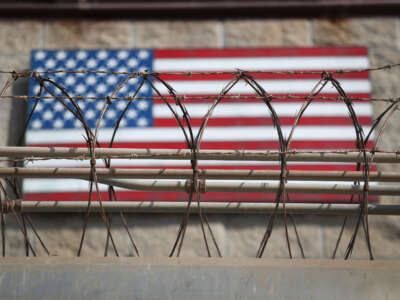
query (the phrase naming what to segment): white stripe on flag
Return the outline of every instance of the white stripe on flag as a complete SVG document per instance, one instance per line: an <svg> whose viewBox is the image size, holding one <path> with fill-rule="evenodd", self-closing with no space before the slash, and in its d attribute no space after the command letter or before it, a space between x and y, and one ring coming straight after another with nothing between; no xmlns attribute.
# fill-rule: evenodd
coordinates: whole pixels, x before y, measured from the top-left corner
<svg viewBox="0 0 400 300"><path fill-rule="evenodd" d="M125 167L123 166L132 167L148 167L152 166L156 168L161 168L169 166L183 167L184 166L190 167L190 160L170 160L140 159L112 159L112 167ZM91 165L88 161L76 160L40 160L39 161L29 162L26 167L88 167ZM220 161L216 160L210 161L203 161L203 160L198 163L202 166L228 165L243 166L251 165L251 161ZM276 165L280 162L258 162L258 161L254 164L261 165ZM99 167L105 167L104 160L101 159L97 159L96 166Z"/></svg>
<svg viewBox="0 0 400 300"><path fill-rule="evenodd" d="M264 88L267 93L310 93L314 87L318 83L318 79L304 79L294 80L290 79L286 80L263 80L257 79L257 82ZM169 82L169 85L179 94L217 94L228 84L229 80L198 80L182 81L178 80ZM370 83L368 79L340 79L339 81L343 89L348 93L370 93L371 89ZM247 84L243 81L239 81L230 91L229 94L233 94L254 93L254 90ZM337 93L336 89L329 82L322 91L324 93ZM168 90L160 82L156 82L155 87L163 94L168 94Z"/></svg>
<svg viewBox="0 0 400 300"><path fill-rule="evenodd" d="M163 58L161 59L155 58L153 67L155 72L174 71L231 71L237 68L245 70L319 70L322 68L326 70L333 69L361 69L369 67L368 57L363 56L317 56L313 57L246 57L224 58Z"/></svg>
<svg viewBox="0 0 400 300"><path fill-rule="evenodd" d="M232 126L230 127L209 127L204 131L203 142L246 141L278 141L276 130L273 126ZM120 128L116 137L115 142L163 142L184 141L184 136L181 130L176 127L156 127L149 127L145 128ZM299 126L294 130L293 140L300 141L316 141L320 140L331 141L339 140L344 141L351 141L356 139L354 126ZM84 130L66 129L64 130L52 130L30 131L26 133L26 140L27 144L57 144L83 142ZM113 129L105 128L100 130L98 140L100 142L106 142L111 140ZM291 126L282 126L283 134L287 137L292 127ZM365 126L363 131L367 132L370 130L370 126ZM194 127L194 133L197 133L199 127Z"/></svg>
<svg viewBox="0 0 400 300"><path fill-rule="evenodd" d="M24 180L24 193L37 193L44 192L48 193L55 192L71 192L71 187L74 187L72 192L84 192L89 191L89 182L85 180L69 179L35 179L29 178ZM302 184L312 184L316 185L321 184L331 184L350 185L354 184L352 182L338 181L326 181L322 182L314 181L290 181L291 183ZM252 180L251 183L256 184L279 182L277 181L268 180L262 181L256 180ZM219 180L207 180L207 182L230 183L228 182L236 183L239 181ZM100 191L106 191L108 188L108 186L103 184L99 184ZM149 179L141 179L136 181L145 182L152 182L155 180ZM184 185L186 180L177 180ZM116 187L116 190L130 190ZM165 181L170 181L168 180L162 180Z"/></svg>
<svg viewBox="0 0 400 300"><path fill-rule="evenodd" d="M152 167L156 168L173 167L190 167L190 160L167 160L145 159L112 159L111 167ZM90 164L88 160L53 160L44 160L32 161L26 164L26 167L33 167L37 168L42 167L90 167ZM277 161L238 161L208 160L199 160L199 166L203 167L210 166L251 166L255 165L260 166L276 166L281 164ZM288 165L321 165L321 162L287 162ZM105 167L104 160L97 158L96 167ZM322 165L339 165L335 162L323 162ZM353 163L340 163L340 165L356 165Z"/></svg>
<svg viewBox="0 0 400 300"><path fill-rule="evenodd" d="M254 103L235 103L231 102L227 103L221 102L215 109L211 117L230 117L234 118L247 117L269 117L270 115L269 111L266 105L260 102ZM324 103L317 102L311 104L304 113L304 117L329 117L327 116L344 117L349 116L349 113L345 104L336 102ZM279 117L295 117L303 103L299 102L295 103L291 103L273 102L272 105ZM211 105L211 103L184 103L188 112L192 118L199 118L204 117ZM155 119L160 118L172 118L171 110L164 104L155 104L153 107L153 116ZM353 103L353 107L358 117L372 115L372 106L370 102L366 103Z"/></svg>

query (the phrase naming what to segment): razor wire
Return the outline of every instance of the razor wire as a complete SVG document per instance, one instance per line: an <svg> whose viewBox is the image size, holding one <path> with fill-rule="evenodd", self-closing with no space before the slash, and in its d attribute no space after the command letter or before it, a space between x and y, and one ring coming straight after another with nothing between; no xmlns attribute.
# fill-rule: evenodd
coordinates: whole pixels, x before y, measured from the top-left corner
<svg viewBox="0 0 400 300"><path fill-rule="evenodd" d="M389 119L398 108L400 98L364 98L348 96L337 78L342 74L351 73L386 71L400 66L400 63L381 67L355 70L305 71L252 71L238 70L230 72L177 72L173 73L137 72L112 72L96 70L59 70L38 72L34 71L19 72L13 71L0 71L11 76L0 91L0 99L26 100L33 99L35 102L25 121L23 132L19 140L20 144L38 103L46 99L55 99L81 123L85 133L86 149L76 149L82 152L77 156L60 155L46 156L44 152L32 154L28 148L20 147L19 155L13 155L11 151L4 153L0 150L4 161L13 163L13 168L0 168L0 175L6 179L0 182L2 203L1 216L2 256L6 256L5 243L5 213L12 213L24 238L26 255L36 256L36 252L28 236L29 227L46 253L51 254L35 227L29 215L21 209L23 202L16 202L12 199L23 199L23 194L16 178L34 176L23 168L17 168L17 162L61 158L90 160L90 168L75 170L68 168L62 171L71 178L85 178L90 182L88 197L77 256L81 255L90 215L94 213L92 207L96 205L107 232L107 237L104 255L107 256L110 242L115 255L120 256L111 231L112 221L112 214L106 210L99 187L100 182L108 184L106 209L113 202L118 203L118 197L114 187L122 182L103 179L106 172L112 169L114 174L116 169L112 168L111 159L124 157L138 158L138 154L127 153L107 153L107 149L112 149L122 119L133 102L144 99L162 102L168 109L184 136L186 148L178 150L181 155L184 149L186 153L183 158L190 161L190 171L169 170L173 179L178 175L187 180L184 189L188 195L178 232L169 256L180 256L190 217L193 210L199 217L201 230L206 251L209 257L213 256L211 246L215 248L216 256L223 256L203 207L208 205L201 201L201 194L208 192L206 179L214 174L208 170L199 169L198 162L205 152L201 147L204 133L216 107L223 101L258 100L265 104L266 110L270 116L279 141L279 149L257 154L258 158L273 155L273 159L279 162L280 171L251 173L259 178L277 180L278 184L272 188L275 192L274 203L264 210L270 214L267 220L265 232L256 253L256 257L262 257L272 234L278 214L282 214L289 258L293 258L288 228L290 222L294 228L297 244L304 258L306 258L293 215L290 200L290 193L294 190L288 182L297 173L287 169L287 162L297 155L319 155L314 151L301 151L291 148L291 142L295 131L304 114L314 101L334 101L344 103L356 135L356 150L344 150L338 149L322 153L319 158L331 155L354 155L348 160L356 164L356 171L349 175L358 193L352 192L349 201L355 208L357 218L344 258L349 259L353 251L356 238L361 229L365 233L369 258L374 259L370 239L368 215L374 209L368 201L369 195L375 193L374 188L369 185L369 181L389 181L398 182L398 174L381 174L371 171L371 164L379 160L380 155L392 155L391 159L397 161L398 152L386 152L377 148L377 142L371 149L367 149L367 143L376 131L375 140L379 141L388 123ZM50 76L59 73L100 73L105 75L118 74L126 77L115 86L114 92L105 97L71 96L66 88L54 81ZM275 96L267 92L257 80L257 75L262 73L274 76L316 75L320 77L308 95L304 96L293 95ZM212 96L196 96L179 94L162 76L167 75L184 77L222 75L231 76L222 90ZM353 106L353 101L364 101L383 102L389 105L375 119L369 132L365 133ZM98 140L104 115L115 100L126 100L125 107L116 120L113 132L107 148L102 148ZM296 116L288 136L284 136L279 116L273 105L273 101L303 100L303 104ZM195 132L193 123L185 103L192 101L213 100L202 120L199 129ZM95 128L90 127L77 101L97 101L104 100L100 115L97 120ZM32 78L40 87L36 95L7 95L9 88L21 78ZM120 209L119 215L136 255L140 256L140 252L129 229L124 210ZM126 97L117 97L118 92L133 78L140 80L139 86ZM230 91L240 82L245 82L253 95L231 95ZM165 177L167 169L142 171L140 178L157 178L161 171ZM329 97L320 95L327 84L331 84L339 96ZM334 259L349 217L345 216L332 257ZM153 91L154 97L139 97L139 92L146 83ZM224 179L230 176L241 176L248 179L248 175L242 171L242 175L225 172L213 175ZM313 177L333 178L334 173L322 172ZM176 153L172 150L158 157L165 158L176 157ZM103 159L106 168L97 168L97 159ZM54 171L41 170L42 174L35 174L39 177L46 173L55 175ZM167 94L160 91L155 83L164 88ZM145 150L151 154L157 152L154 148ZM313 176L308 172L296 176ZM92 201L95 192L98 201ZM129 179L135 174L125 174ZM224 159L232 159L225 153ZM398 196L397 189L391 193ZM253 154L249 151L241 156ZM342 174L336 174L336 180ZM213 155L219 155L217 150Z"/></svg>

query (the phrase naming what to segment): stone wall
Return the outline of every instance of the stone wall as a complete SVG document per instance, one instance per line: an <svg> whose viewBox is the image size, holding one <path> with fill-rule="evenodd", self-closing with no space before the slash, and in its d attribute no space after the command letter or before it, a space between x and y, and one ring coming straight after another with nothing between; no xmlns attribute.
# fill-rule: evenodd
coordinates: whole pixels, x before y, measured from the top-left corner
<svg viewBox="0 0 400 300"><path fill-rule="evenodd" d="M368 47L371 64L375 66L400 62L400 18L368 18L362 19L316 20L282 20L188 21L106 22L80 22L0 21L0 70L29 70L30 50L37 48L57 49L62 48L113 48L152 47L165 48L224 47L321 46L340 46L359 45ZM258 215L213 215L208 217L223 255L230 257L253 257L265 230L267 217ZM171 248L182 216L171 214L132 214L126 217L142 256L167 256ZM53 255L75 255L81 234L82 216L74 215L43 215L31 216L39 232ZM307 257L326 258L331 256L343 218L310 216L295 218ZM370 227L374 253L379 259L400 259L399 239L400 233L400 223L396 217L382 217L370 216ZM0 119L0 145L13 145L22 127L25 104L1 100ZM400 67L389 71L371 73L372 97L400 97ZM92 217L82 255L103 256L106 231L99 217ZM197 217L192 217L181 256L205 256L206 254ZM9 215L6 220L7 226L7 256L20 256L24 254L22 236L18 231L13 216ZM279 220L264 257L288 257L283 227ZM398 150L400 123L394 115L382 142L383 149ZM121 255L133 255L133 250L117 216L113 220L113 231ZM368 257L361 233L353 257L362 258ZM344 233L344 241L338 253L338 258L343 254L353 228L348 226ZM27 82L21 82L13 88L14 94L27 94ZM295 234L290 226L292 249L295 257L300 257L300 252L295 242ZM384 109L384 104L374 103L375 116ZM4 86L7 76L0 73L0 86ZM42 255L38 241L31 236L33 243ZM393 166L379 166L385 170L394 170ZM388 198L382 201L394 201Z"/></svg>

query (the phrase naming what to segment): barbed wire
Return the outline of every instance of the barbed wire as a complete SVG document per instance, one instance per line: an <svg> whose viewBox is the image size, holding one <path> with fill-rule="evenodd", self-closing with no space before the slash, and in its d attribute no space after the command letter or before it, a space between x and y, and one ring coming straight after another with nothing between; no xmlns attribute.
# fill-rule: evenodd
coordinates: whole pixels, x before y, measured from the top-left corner
<svg viewBox="0 0 400 300"><path fill-rule="evenodd" d="M121 97L111 97L107 96L103 97L79 96L70 96L69 98L65 96L45 96L23 95L2 95L0 99L9 99L22 100L26 101L30 99L58 99L60 100L71 99L79 101L92 101L100 100L104 101L109 100L127 101L140 100L148 100L159 101L164 98L156 96L150 97L141 97L139 96L135 97L131 96ZM271 101L278 100L280 101L285 100L289 101L292 100L320 100L336 102L342 102L345 100L341 97L311 96L312 97L288 94L284 96L276 96L272 95L269 97ZM348 96L350 97L346 98L352 101L375 102L386 102L391 103L400 101L400 97L388 98L377 98L355 97ZM249 100L261 100L263 97L248 95L228 95L224 97L224 102L230 101ZM215 100L215 96L199 96L183 95L179 95L180 100L185 102L203 100ZM164 99L169 100L173 100L173 96L165 96Z"/></svg>
<svg viewBox="0 0 400 300"><path fill-rule="evenodd" d="M0 91L0 99L36 100L24 125L24 131L19 140L22 140L39 102L46 99L54 99L80 123L83 130L87 151L85 158L89 159L90 167L90 186L82 233L77 253L80 257L84 244L86 231L91 213L91 204L95 193L99 202L99 213L107 231L106 256L110 242L116 256L120 256L111 231L111 215L104 210L100 191L97 170L98 150L101 145L98 139L101 129L101 123L113 100L127 100L126 106L115 121L112 135L107 146L112 149L122 119L126 113L131 102L138 100L157 100L167 107L184 136L184 143L190 154L191 179L187 181L185 189L188 194L187 203L170 256L179 256L183 246L192 205L196 205L207 255L212 257L211 244L218 256L223 256L208 219L201 207L201 194L206 193L205 185L200 176L201 145L204 133L216 107L223 101L247 100L254 99L264 103L268 111L278 138L278 150L274 152L277 156L280 169L278 184L275 195L275 208L269 218L255 257L262 257L272 234L280 205L283 205L283 217L288 254L292 259L292 253L287 221L290 221L296 233L296 241L305 258L301 241L293 217L286 213L285 204L291 201L287 186L288 165L290 153L317 153L313 151L300 151L293 148L291 142L296 128L310 105L316 100L337 101L344 103L356 135L355 143L357 150L336 150L327 153L357 153L362 159L354 162L357 171L362 173L362 180L354 180L354 186L358 187L359 195L350 195L349 202L359 203L359 213L344 258L350 258L353 250L356 238L360 230L364 230L370 259L373 259L368 222L369 181L371 167L376 153L391 153L396 155L400 153L384 151L378 148L379 141L388 123L388 120L398 108L400 98L386 98L352 97L347 94L338 80L341 74L384 71L399 67L399 63L379 67L351 70L309 71L267 71L259 70L251 71L239 70L224 72L115 72L100 70L68 70L36 71L0 71L0 73L11 75ZM117 84L110 95L103 97L72 96L65 87L56 82L53 78L41 76L60 73L75 74L93 73L111 75L115 74L127 76ZM306 96L292 95L275 96L267 92L257 80L260 74L296 76L297 75L315 75L316 83ZM232 75L221 90L210 96L179 95L168 81L168 76L184 76L188 78L197 75L207 76L220 75ZM390 104L373 122L369 132L365 133L353 106L353 101L365 101L386 102ZM280 117L272 104L273 100L302 100L303 104L296 115L288 136L284 136ZM24 237L27 256L31 252L36 255L34 248L30 242L26 224L28 224L43 248L47 249L30 219L28 215L11 210ZM81 107L75 102L81 100L105 100L95 126L89 126ZM191 100L213 100L201 120L201 124L195 133L192 117L184 104ZM40 86L36 95L6 95L7 91L18 79L29 77ZM13 176L0 184L2 201L12 199L11 189L15 198L22 199L23 195L18 183ZM141 82L129 97L117 97L118 92L133 78L140 78ZM244 82L255 95L230 95L232 88L240 82ZM132 247L139 256L139 251L129 229L123 211L119 213ZM14 166L19 162L52 159L40 157L22 157L2 160L13 162ZM338 97L327 97L321 95L328 82L334 89ZM2 206L1 215L2 249L5 256L5 238L4 211ZM107 192L109 201L117 201L119 195L115 191L114 186L110 184ZM144 84L148 85L155 94L151 97L138 96ZM337 248L341 241L343 229L347 221L345 217L333 254L335 258ZM371 148L367 147L373 132L377 132L374 137L376 142ZM111 168L111 157L102 158L106 168ZM42 96L45 92L50 96ZM160 87L167 91L161 92ZM171 102L177 106L172 107ZM61 96L56 94L55 89Z"/></svg>
<svg viewBox="0 0 400 300"><path fill-rule="evenodd" d="M188 77L198 75L235 75L239 73L260 74L283 75L320 75L324 73L339 74L372 72L376 71L389 70L393 68L400 67L400 63L395 63L382 66L358 69L340 69L317 71L279 70L274 71L258 70L244 70L238 69L235 71L224 71L202 72L159 72L137 71L132 72L124 71L90 70L92 69L66 70L67 69L35 71L37 70L18 71L0 70L0 74L10 74L14 76L31 77L42 74L56 74L60 73L75 74L84 74L88 73L101 74L127 75L140 77L145 76L149 76L175 75L179 76L183 75Z"/></svg>
<svg viewBox="0 0 400 300"><path fill-rule="evenodd" d="M346 156L350 154L360 154L360 150L328 150L322 151L302 150L280 151L235 150L235 159L232 159L232 150L216 150L214 153L206 152L204 153L210 157L200 157L199 160L216 159L215 153L220 152L225 154L220 154L220 159L255 161L273 161L272 157L276 157L281 155L285 155L289 157L293 157L310 154L313 156L305 156L301 160L306 161L314 161L347 162L348 160L353 163L354 155L352 156L350 161ZM80 153L78 155L75 150L82 150L86 148L79 148L63 147L71 155L58 155L54 151L54 147L26 147L26 153L12 154L13 149L8 151L4 151L4 147L0 147L0 155L7 156L12 156L15 158L0 159L0 162L28 162L52 160L73 160L82 161L91 159L89 151L85 154ZM166 154L161 151L158 154L157 149L145 149L149 152L145 154L136 151L144 148L122 148L132 152L124 154L116 153L101 153L99 160L106 158L138 160L136 159L158 159L161 155L163 160L165 156L170 155L172 159L191 159L192 155L187 155L179 149L171 149L170 153ZM361 149L361 151L368 153L373 161L380 162L382 160L386 162L395 162L400 160L400 150L396 151L388 151L376 149ZM40 150L43 154L37 153L33 154L31 149ZM120 148L104 148L97 148L104 149L119 150ZM330 154L339 155L333 158L329 157ZM379 154L388 155L381 159ZM288 161L296 162L300 160L296 159ZM202 155L202 151L198 151L198 155ZM246 155L250 155L249 158L246 159ZM45 154L46 149L50 150ZM270 159L266 160L267 155Z"/></svg>

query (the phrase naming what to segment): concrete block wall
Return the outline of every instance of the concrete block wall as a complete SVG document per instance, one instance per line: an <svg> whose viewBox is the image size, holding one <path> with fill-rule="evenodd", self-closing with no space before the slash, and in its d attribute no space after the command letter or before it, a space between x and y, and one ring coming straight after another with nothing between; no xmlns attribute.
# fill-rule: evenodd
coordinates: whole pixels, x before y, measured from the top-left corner
<svg viewBox="0 0 400 300"><path fill-rule="evenodd" d="M359 45L368 47L370 63L374 66L400 62L400 18L357 18L332 20L319 19L311 20L300 19L292 20L221 20L199 21L123 21L119 22L83 21L60 22L22 21L0 21L0 70L29 70L30 50L37 48L57 49L62 48L132 48L153 47L162 48L231 47L342 46ZM268 217L259 215L210 215L209 219L223 255L229 257L254 257L264 232ZM167 256L172 247L182 215L174 214L131 214L126 217L141 254L145 256ZM83 220L81 215L64 214L54 215L45 214L31 216L52 255L73 256L77 251ZM295 217L306 256L310 258L329 258L332 254L343 218L309 216ZM370 216L370 227L373 250L378 259L400 259L400 219L396 217L384 217ZM21 102L0 100L0 145L15 145L24 120L25 103ZM371 73L372 96L377 98L400 97L400 67L389 71ZM100 217L92 216L83 252L84 256L103 256L106 232ZM198 218L192 216L181 256L189 257L206 255ZM7 256L24 256L22 235L18 230L13 216L9 215L6 220L7 228ZM265 257L288 257L283 225L280 219L275 227L270 243L265 252ZM382 150L398 150L400 140L397 134L400 128L397 112L392 118L388 129L382 139ZM134 253L117 215L113 219L113 232L121 255L130 257ZM369 257L361 233L353 257L360 258ZM344 233L343 242L338 252L338 257L342 257L352 231L353 219ZM22 81L11 90L15 94L27 94L27 82ZM300 257L293 228L289 228L294 257ZM384 103L374 103L375 117L386 107ZM37 240L30 234L31 240L40 255L44 255ZM0 74L0 87L8 80L6 74ZM381 165L382 170L400 170L393 166ZM397 199L385 198L381 201L391 202ZM111 247L109 253L113 255ZM212 252L217 255L213 247Z"/></svg>

